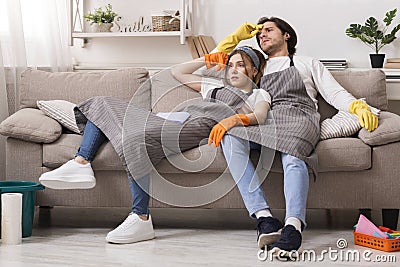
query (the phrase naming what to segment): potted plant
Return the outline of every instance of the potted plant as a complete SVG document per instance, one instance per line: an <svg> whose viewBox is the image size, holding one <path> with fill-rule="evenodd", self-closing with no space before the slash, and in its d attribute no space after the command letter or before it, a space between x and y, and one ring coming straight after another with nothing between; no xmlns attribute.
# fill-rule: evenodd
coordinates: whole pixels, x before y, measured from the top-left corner
<svg viewBox="0 0 400 267"><path fill-rule="evenodd" d="M118 14L112 10L112 8L111 4L107 4L104 11L102 8L103 7L95 8L93 13L89 12L88 14L83 16L86 20L86 21L90 22L90 25L94 25L96 26L96 30L94 31L103 32L109 32L112 26L112 24L115 18L119 19Z"/></svg>
<svg viewBox="0 0 400 267"><path fill-rule="evenodd" d="M396 15L397 8L387 12L385 17L383 21L385 26L380 27L377 20L373 17L368 18L363 26L359 24L350 24L350 27L345 30L348 37L361 39L360 40L364 43L375 50L375 54L370 54L371 64L372 68L382 68L385 56L385 54L379 54L380 49L384 46L393 42L396 38L396 34L400 29L400 23L396 26L388 33L388 29Z"/></svg>

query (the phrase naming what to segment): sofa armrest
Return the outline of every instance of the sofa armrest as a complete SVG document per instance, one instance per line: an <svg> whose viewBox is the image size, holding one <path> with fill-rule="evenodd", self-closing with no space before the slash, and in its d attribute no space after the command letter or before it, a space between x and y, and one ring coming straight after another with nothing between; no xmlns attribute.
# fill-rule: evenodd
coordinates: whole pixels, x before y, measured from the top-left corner
<svg viewBox="0 0 400 267"><path fill-rule="evenodd" d="M359 131L358 137L365 143L372 146L382 145L398 141L400 141L400 116L396 114L390 112L384 111L380 111L379 124L378 128L371 132L369 132L364 128Z"/></svg>
<svg viewBox="0 0 400 267"><path fill-rule="evenodd" d="M37 181L42 172L42 144L24 141L9 137L6 141L6 180L16 180Z"/></svg>

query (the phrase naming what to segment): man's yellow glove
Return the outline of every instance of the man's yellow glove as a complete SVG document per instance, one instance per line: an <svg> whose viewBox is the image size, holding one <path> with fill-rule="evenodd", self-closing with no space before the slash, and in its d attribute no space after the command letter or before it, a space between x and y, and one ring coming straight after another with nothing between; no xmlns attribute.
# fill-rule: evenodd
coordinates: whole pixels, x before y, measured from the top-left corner
<svg viewBox="0 0 400 267"><path fill-rule="evenodd" d="M361 126L365 128L370 132L374 130L378 127L378 117L374 114L372 113L370 109L366 103L360 100L355 100L350 104L349 108L349 112L358 116L358 119Z"/></svg>
<svg viewBox="0 0 400 267"><path fill-rule="evenodd" d="M231 34L226 37L219 43L217 47L218 51L223 52L229 53L234 50L234 49L240 41L252 38L253 37L263 28L263 24L256 25L251 23L245 22Z"/></svg>
<svg viewBox="0 0 400 267"><path fill-rule="evenodd" d="M251 123L249 117L243 114L237 114L232 116L231 116L220 121L219 123L215 125L211 131L209 136L208 145L210 145L213 141L216 148L217 147L218 147L225 133L230 129L238 125L242 125L247 126Z"/></svg>
<svg viewBox="0 0 400 267"><path fill-rule="evenodd" d="M224 52L215 52L217 53L207 54L204 55L207 69L208 69L214 66L215 65L217 65L216 69L217 71L226 69L225 68L228 60L228 54Z"/></svg>

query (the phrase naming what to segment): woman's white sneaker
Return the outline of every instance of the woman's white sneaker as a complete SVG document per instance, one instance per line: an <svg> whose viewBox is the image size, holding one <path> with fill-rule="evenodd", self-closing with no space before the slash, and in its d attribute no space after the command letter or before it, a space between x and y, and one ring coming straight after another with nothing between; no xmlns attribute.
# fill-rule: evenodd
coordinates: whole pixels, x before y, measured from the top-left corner
<svg viewBox="0 0 400 267"><path fill-rule="evenodd" d="M116 228L107 234L106 241L111 243L122 244L133 243L141 241L148 240L155 238L155 235L150 214L148 220L142 220L138 215L134 213L130 213L123 223L122 223Z"/></svg>
<svg viewBox="0 0 400 267"><path fill-rule="evenodd" d="M67 162L58 168L49 172L44 173L40 176L39 181L41 184L49 188L56 189L88 189L92 188L96 185L96 181L93 170L90 163L85 164L81 164L72 159Z"/></svg>

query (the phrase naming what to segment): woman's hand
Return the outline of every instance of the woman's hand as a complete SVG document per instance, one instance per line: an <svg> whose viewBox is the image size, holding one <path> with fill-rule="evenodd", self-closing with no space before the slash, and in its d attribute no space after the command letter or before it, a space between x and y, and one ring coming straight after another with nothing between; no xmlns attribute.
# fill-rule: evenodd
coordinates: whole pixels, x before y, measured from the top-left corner
<svg viewBox="0 0 400 267"><path fill-rule="evenodd" d="M213 142L216 148L217 147L218 147L223 137L228 130L238 125L242 125L247 126L251 123L249 117L243 114L237 114L232 116L231 116L222 120L217 124L215 125L211 131L209 136L208 145L209 145Z"/></svg>
<svg viewBox="0 0 400 267"><path fill-rule="evenodd" d="M224 52L218 52L210 54L205 54L204 56L206 64L207 69L214 67L216 65L217 65L216 69L217 71L226 69L225 68L228 60L228 54Z"/></svg>

